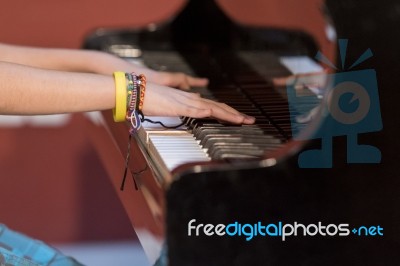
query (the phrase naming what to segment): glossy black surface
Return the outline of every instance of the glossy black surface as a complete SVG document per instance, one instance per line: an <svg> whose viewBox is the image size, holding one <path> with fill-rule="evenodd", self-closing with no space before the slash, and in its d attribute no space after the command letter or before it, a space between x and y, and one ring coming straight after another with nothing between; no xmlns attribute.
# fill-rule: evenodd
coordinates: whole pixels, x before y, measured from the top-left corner
<svg viewBox="0 0 400 266"><path fill-rule="evenodd" d="M378 164L346 164L346 137L335 137L333 141L333 169L298 169L296 156L276 166L268 168L257 168L234 171L213 171L186 175L173 184L168 194L168 242L171 265L400 265L400 207L400 182L398 166L399 158L399 113L398 102L400 94L398 89L399 55L399 40L398 27L400 20L400 5L395 1L331 1L326 3L337 28L338 38L349 38L348 62L354 62L357 57L368 48L372 49L374 57L360 65L357 69L374 68L377 72L383 127L381 132L364 133L359 136L359 143L374 145L382 151L382 162ZM197 219L197 223L227 224L237 221L242 223L273 222L281 221L291 223L297 221L305 224L322 222L324 224L337 223L348 223L351 228L361 226L382 226L384 236L357 236L351 233L348 237L294 237L284 242L274 237L257 237L247 242L244 237L188 236L188 222L192 219ZM310 147L318 147L321 143L317 140L310 143Z"/></svg>
<svg viewBox="0 0 400 266"><path fill-rule="evenodd" d="M347 61L352 62L369 47L375 56L354 69L376 69L383 126L383 131L359 134L359 143L373 145L382 151L382 162L378 164L347 164L346 136L334 137L333 142L333 169L299 169L296 154L272 167L262 167L254 163L238 166L233 163L230 168L211 169L196 173L181 173L166 193L167 205L166 237L169 254L170 265L373 265L400 265L400 208L399 139L400 127L398 102L400 94L398 81L400 36L398 28L400 24L400 5L395 1L380 1L328 0L326 6L336 26L338 38L349 38ZM118 33L107 39L98 36L88 40L87 47L101 49L113 43L132 43L144 49L155 50L180 49L190 64L195 67L199 58L213 57L218 59L234 55L234 51L241 49L269 50L277 53L289 54L293 52L314 55L316 46L310 44L307 37L295 43L290 41L293 36L261 29L246 31L230 23L211 1L191 1L187 9L172 23L153 33L144 31L124 33ZM299 222L306 224L321 222L325 224L349 224L350 228L362 226L382 226L384 236L356 236L352 234L346 237L293 237L283 242L277 238L259 236L247 242L244 237L188 236L188 222L195 218L197 223L227 224L237 221L243 223ZM208 74L212 81L210 86L217 95L220 84L220 69L213 67L207 68L194 68L199 75ZM320 146L320 140L311 141L303 150ZM282 37L277 42L275 33ZM229 70L226 64L224 70Z"/></svg>

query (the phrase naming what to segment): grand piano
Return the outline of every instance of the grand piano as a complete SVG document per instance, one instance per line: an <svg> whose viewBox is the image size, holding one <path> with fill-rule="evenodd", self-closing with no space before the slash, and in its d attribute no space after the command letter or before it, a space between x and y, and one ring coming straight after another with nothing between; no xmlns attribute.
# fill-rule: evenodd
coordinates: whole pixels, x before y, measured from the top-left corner
<svg viewBox="0 0 400 266"><path fill-rule="evenodd" d="M317 131L326 127L323 111L329 103L329 97L314 88L295 79L282 84L275 79L293 75L290 62L315 64L314 56L320 48L313 37L303 32L237 25L211 0L191 0L175 18L163 25L153 25L146 29L99 31L85 39L84 48L106 51L158 70L178 71L210 78L208 88L193 88L205 97L224 102L257 118L255 125L247 126L227 125L211 119L171 118L150 117L174 128L166 129L160 125L146 122L132 140L128 140L128 125L124 123L113 123L111 111L93 115L88 125L89 132L136 233L152 264L160 257L170 265L398 265L399 230L396 224L400 216L395 207L398 199L393 189L400 182L391 179L390 160L384 158L392 151L387 151L384 132L377 130L359 135L359 142L380 148L384 159L380 162L351 164L346 161L347 142L345 136L333 136L331 167L299 167L299 154L309 149L322 149L323 145ZM255 235L249 240L246 232L233 236L203 233L204 224L243 224L255 225L259 223L266 224L347 224L349 232L348 236L300 235L282 241L282 237ZM379 51L384 50L371 39L371 45L362 46L361 33L371 34L360 9L373 17L373 1L355 6L354 1L328 1L324 10L336 23L339 37L356 37L348 56L352 59L369 47ZM355 233L350 231L363 227L383 228L384 234ZM350 18L359 23L358 34L349 35ZM293 86L296 97L305 96L306 101L294 104L290 90ZM379 63L367 61L367 67L379 69ZM389 101L381 97L382 117L387 113L383 104ZM313 119L297 119L314 111ZM121 187L126 165L128 170L125 185ZM203 226L189 232L189 224ZM383 174L387 175L378 182L375 178ZM127 164L127 152L131 156Z"/></svg>

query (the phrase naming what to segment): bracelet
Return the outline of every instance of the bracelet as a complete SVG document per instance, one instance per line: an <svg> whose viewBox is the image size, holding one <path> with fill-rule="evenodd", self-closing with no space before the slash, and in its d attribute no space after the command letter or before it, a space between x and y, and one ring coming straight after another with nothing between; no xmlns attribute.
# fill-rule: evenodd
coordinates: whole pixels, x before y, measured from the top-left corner
<svg viewBox="0 0 400 266"><path fill-rule="evenodd" d="M134 74L127 74L132 80L132 88L130 92L127 93L130 94L130 97L128 101L127 112L127 120L128 120L132 113L136 110L137 110L136 105L137 107L138 93L138 87L137 76Z"/></svg>
<svg viewBox="0 0 400 266"><path fill-rule="evenodd" d="M129 97L126 114L126 119L131 125L129 132L131 136L138 131L137 130L141 127L141 121L139 115L139 110L141 90L145 82L145 78L143 74L138 76L134 73L131 74L127 73L126 76L128 80L128 88L127 86L128 94L128 99Z"/></svg>
<svg viewBox="0 0 400 266"><path fill-rule="evenodd" d="M115 122L121 122L125 120L126 111L127 99L127 90L125 74L124 72L114 72L113 74L115 82L115 108L113 108L113 117Z"/></svg>
<svg viewBox="0 0 400 266"><path fill-rule="evenodd" d="M140 112L143 108L144 99L146 87L146 78L142 73L140 76L139 74L140 86L140 93L138 107L138 109Z"/></svg>
<svg viewBox="0 0 400 266"><path fill-rule="evenodd" d="M125 73L125 76L127 84L127 103L126 107L129 111L129 104L131 100L132 97L132 93L134 88L133 78L132 74L129 73Z"/></svg>
<svg viewBox="0 0 400 266"><path fill-rule="evenodd" d="M137 94L136 90L137 90L136 86L137 88L136 76L134 73L130 74L131 73L125 73L125 76L127 80L127 95L126 116L126 120L128 120L132 111L135 109L131 107L133 102L136 102Z"/></svg>
<svg viewBox="0 0 400 266"><path fill-rule="evenodd" d="M146 87L146 77L142 74L138 76L134 73L114 72L113 74L115 82L115 90L116 98L115 107L113 111L114 122L120 122L126 120L131 123L132 127L130 131L132 133L139 129L141 125L139 114L143 108L144 99Z"/></svg>

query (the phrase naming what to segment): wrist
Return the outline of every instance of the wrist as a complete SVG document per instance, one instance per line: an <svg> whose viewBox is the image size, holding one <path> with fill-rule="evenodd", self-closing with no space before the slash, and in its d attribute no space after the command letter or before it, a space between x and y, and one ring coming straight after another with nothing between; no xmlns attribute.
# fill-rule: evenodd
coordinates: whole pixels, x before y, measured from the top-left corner
<svg viewBox="0 0 400 266"><path fill-rule="evenodd" d="M118 71L113 73L114 80L115 84L115 106L113 109L114 122L121 122L125 120L130 121L135 129L135 130L141 125L137 126L139 121L138 120L138 114L142 111L144 103L144 99L146 88L146 78L144 74L137 75L134 73L129 73ZM138 123L134 123L133 121L137 121Z"/></svg>

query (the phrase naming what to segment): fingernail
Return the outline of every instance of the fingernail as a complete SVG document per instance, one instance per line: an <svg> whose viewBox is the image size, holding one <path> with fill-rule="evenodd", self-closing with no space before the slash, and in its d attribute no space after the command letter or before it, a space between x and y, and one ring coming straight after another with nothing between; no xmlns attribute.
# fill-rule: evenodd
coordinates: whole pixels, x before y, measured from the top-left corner
<svg viewBox="0 0 400 266"><path fill-rule="evenodd" d="M245 119L252 123L254 123L256 119L254 118L256 117L248 116L246 114Z"/></svg>

